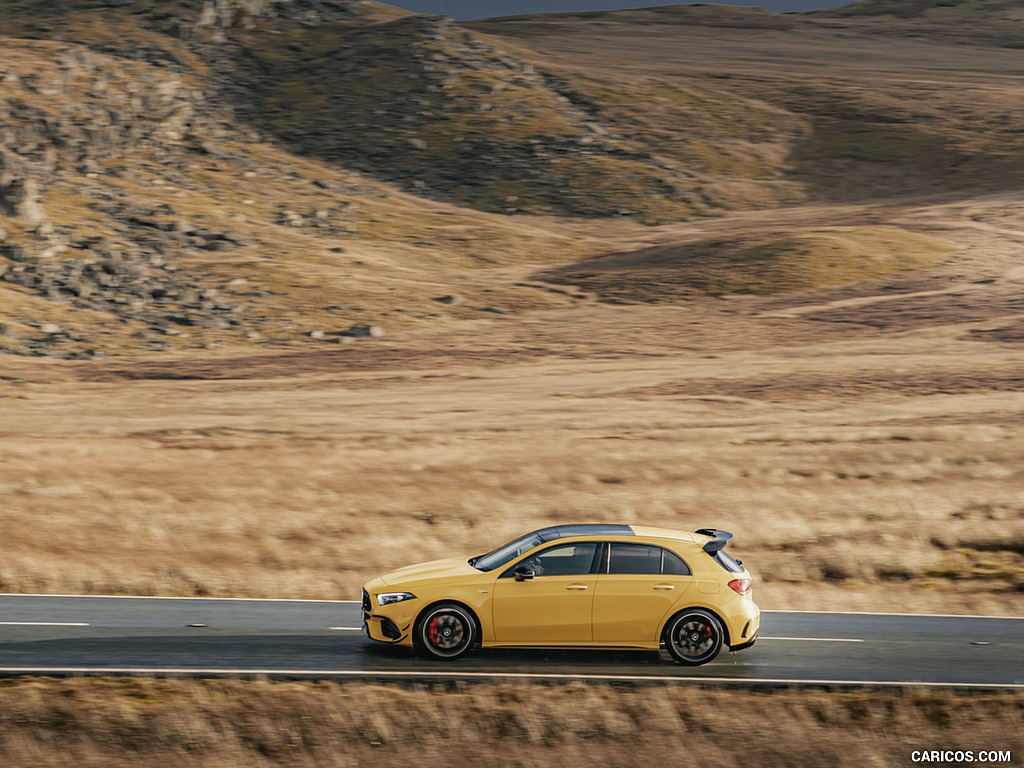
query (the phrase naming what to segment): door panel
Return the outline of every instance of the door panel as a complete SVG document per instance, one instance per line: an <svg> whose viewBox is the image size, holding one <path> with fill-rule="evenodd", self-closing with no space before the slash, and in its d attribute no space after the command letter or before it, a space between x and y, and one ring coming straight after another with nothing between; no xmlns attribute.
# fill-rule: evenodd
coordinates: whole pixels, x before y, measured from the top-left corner
<svg viewBox="0 0 1024 768"><path fill-rule="evenodd" d="M597 579L593 610L594 641L598 643L617 644L648 644L659 641L658 630L661 622L679 599L689 588L692 582L692 576L665 574L601 574Z"/></svg>
<svg viewBox="0 0 1024 768"><path fill-rule="evenodd" d="M676 555L659 546L633 542L611 542L606 551L607 558L597 583L594 606L594 638L597 643L647 645L658 641L658 630L662 620L690 587L692 580L690 568Z"/></svg>
<svg viewBox="0 0 1024 768"><path fill-rule="evenodd" d="M596 576L589 574L581 576L538 576L533 579L519 582L510 578L498 579L495 583L492 602L495 639L501 643L531 644L542 645L588 643L592 640L591 620Z"/></svg>
<svg viewBox="0 0 1024 768"><path fill-rule="evenodd" d="M598 546L594 541L555 545L518 561L496 579L493 590L492 613L495 640L501 644L540 645L586 644L592 641L592 610L597 576L591 572ZM528 565L537 573L533 579L517 581L510 575L518 565Z"/></svg>

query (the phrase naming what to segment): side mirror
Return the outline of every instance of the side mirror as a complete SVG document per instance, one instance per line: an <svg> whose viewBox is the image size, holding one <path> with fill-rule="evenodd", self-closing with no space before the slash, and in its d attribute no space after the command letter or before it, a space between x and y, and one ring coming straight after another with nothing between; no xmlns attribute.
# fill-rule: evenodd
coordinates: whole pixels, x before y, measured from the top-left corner
<svg viewBox="0 0 1024 768"><path fill-rule="evenodd" d="M514 579L519 582L535 578L535 573L533 569L526 565L520 565L514 569Z"/></svg>

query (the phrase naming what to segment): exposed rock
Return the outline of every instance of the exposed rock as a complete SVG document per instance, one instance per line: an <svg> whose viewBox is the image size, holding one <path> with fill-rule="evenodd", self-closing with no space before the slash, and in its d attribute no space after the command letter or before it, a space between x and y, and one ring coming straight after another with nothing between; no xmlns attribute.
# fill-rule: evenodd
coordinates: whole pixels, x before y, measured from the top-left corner
<svg viewBox="0 0 1024 768"><path fill-rule="evenodd" d="M207 0L202 6L195 23L197 27L216 27L225 31L237 25L245 26L251 17L274 19L295 19L309 24L351 19L359 15L362 6L367 5L363 0Z"/></svg>
<svg viewBox="0 0 1024 768"><path fill-rule="evenodd" d="M15 177L8 183L0 186L0 215L10 216L18 219L27 224L36 225L41 223L44 218L43 210L39 202L39 186L37 181L31 178Z"/></svg>
<svg viewBox="0 0 1024 768"><path fill-rule="evenodd" d="M231 250L234 246L234 244L226 240L209 240L204 243L203 248L210 251L224 251Z"/></svg>
<svg viewBox="0 0 1024 768"><path fill-rule="evenodd" d="M7 151L0 147L0 189L7 187L16 180L23 177L26 171L24 162L18 157L12 153Z"/></svg>
<svg viewBox="0 0 1024 768"><path fill-rule="evenodd" d="M379 326L362 323L358 323L353 325L341 333L342 336L353 338L381 338L385 336L385 331Z"/></svg>

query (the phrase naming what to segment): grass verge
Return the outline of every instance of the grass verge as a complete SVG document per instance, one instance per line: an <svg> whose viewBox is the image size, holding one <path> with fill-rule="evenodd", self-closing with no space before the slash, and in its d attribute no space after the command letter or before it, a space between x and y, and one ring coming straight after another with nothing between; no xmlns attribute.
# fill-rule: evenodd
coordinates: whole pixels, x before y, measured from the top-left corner
<svg viewBox="0 0 1024 768"><path fill-rule="evenodd" d="M1024 695L910 690L838 692L783 690L762 692L674 687L624 689L573 684L555 686L495 685L408 688L370 684L220 680L182 681L131 678L127 679L22 679L0 682L0 758L8 765L130 766L144 764L243 766L344 766L412 760L428 764L452 760L508 766L577 765L596 759L603 766L633 766L674 754L698 756L702 765L726 767L755 756L761 766L897 765L908 762L914 749L1008 750L1017 755L1024 749L1019 723L1024 712Z"/></svg>

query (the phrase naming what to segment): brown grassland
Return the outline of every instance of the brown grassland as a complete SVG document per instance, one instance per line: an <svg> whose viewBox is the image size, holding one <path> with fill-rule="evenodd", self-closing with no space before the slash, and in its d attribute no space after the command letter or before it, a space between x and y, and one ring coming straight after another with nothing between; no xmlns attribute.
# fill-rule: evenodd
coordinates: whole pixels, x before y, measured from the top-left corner
<svg viewBox="0 0 1024 768"><path fill-rule="evenodd" d="M523 530L560 521L621 520L683 528L717 525L736 532L735 548L758 578L757 596L765 607L873 609L1019 614L1022 606L1022 468L1019 280L1010 245L1019 235L1002 221L1020 213L1013 203L997 200L906 212L903 219L923 228L932 222L960 255L946 266L905 276L780 296L731 296L680 304L603 303L582 299L570 310L536 310L328 349L249 353L225 352L83 362L4 360L4 441L0 444L7 553L0 567L0 590L19 592L354 598L365 578L394 566L457 552L478 553ZM737 233L743 217L688 227ZM816 211L833 222L863 219L857 210Z"/></svg>
<svg viewBox="0 0 1024 768"><path fill-rule="evenodd" d="M910 764L912 751L938 749L1001 750L1017 756L1024 747L1019 725L1024 712L1024 697L1016 693L955 693L940 691L779 691L745 692L687 687L645 687L622 689L574 684L550 687L510 685L402 688L384 685L223 680L183 681L142 679L88 680L27 679L0 682L0 758L8 765L69 765L98 768L159 764L218 766L352 766L387 763L499 765L513 767L599 765L625 768L670 760L725 767L752 760L765 767Z"/></svg>
<svg viewBox="0 0 1024 768"><path fill-rule="evenodd" d="M10 354L0 358L0 592L354 599L366 578L411 562L484 551L523 531L559 522L619 521L686 529L711 526L732 530L762 608L1023 615L1024 607L1024 153L1024 81L1003 27L985 15L1007 3L955 2L958 11L900 20L877 2L811 19L711 7L476 23L466 28L573 86L574 132L609 142L608 156L550 160L551 177L600 187L602 212L615 197L615 168L661 162L688 183L680 198L648 200L647 215L589 219L543 215L551 201L495 182L478 211L456 206L472 189L444 201L417 197L285 145L306 123L294 112L301 66L266 100L288 102L266 118L281 140L260 149L239 140L222 159L165 169L58 178L43 202L51 216L111 235L90 197L114 192L152 206L170 195L179 214L245 234L247 243L226 255L192 250L180 264L221 285L240 276L265 292L263 336L194 331L158 340L124 321L0 282L0 341L24 353L43 321L94 331L105 356L74 360ZM1019 693L744 691L676 687L476 686L442 689L314 682L26 679L0 682L0 763L7 765L350 765L405 761L516 765L639 765L692 749L710 767L756 760L766 765L903 765L914 748L1023 749ZM286 203L296 208L351 211L351 231L329 237L270 223ZM51 72L50 41L8 45L8 64ZM104 22L87 15L67 19L68 39L116 47ZM354 319L387 326L387 337L334 343ZM491 131L475 101L457 117L474 140ZM537 87L533 131L566 100ZM205 73L174 37L154 35L199 78ZM302 44L288 36L259 54L267 67ZM429 124L430 151L454 151L440 119ZM631 207L659 186L646 177L623 191ZM26 226L5 218L9 237L31 240ZM990 20L964 45L970 14ZM371 102L353 117L364 129L376 114ZM521 216L494 212L522 194ZM593 113L603 124L583 131L577 115ZM314 44L307 66L326 66ZM39 3L9 1L28 15ZM516 111L507 92L497 112Z"/></svg>

